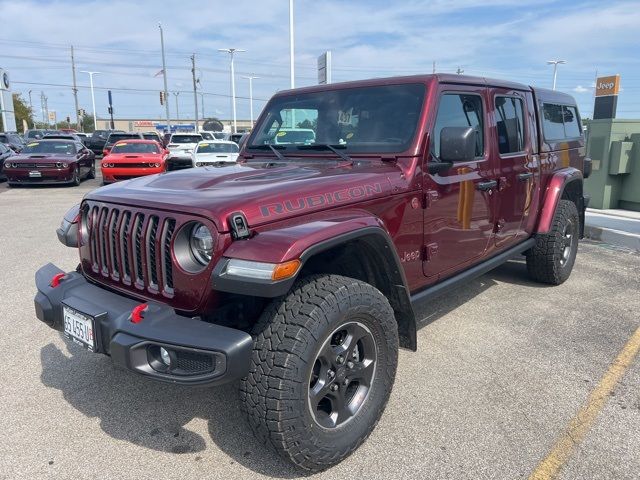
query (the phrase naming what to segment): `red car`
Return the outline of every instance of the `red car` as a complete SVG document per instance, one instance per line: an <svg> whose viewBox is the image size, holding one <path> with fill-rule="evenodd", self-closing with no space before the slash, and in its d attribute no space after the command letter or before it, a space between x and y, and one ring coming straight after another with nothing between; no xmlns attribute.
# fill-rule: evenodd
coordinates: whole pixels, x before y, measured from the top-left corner
<svg viewBox="0 0 640 480"><path fill-rule="evenodd" d="M133 139L119 141L112 148L109 154L102 159L101 168L103 180L105 184L127 179L164 172L166 171L166 161L168 153L157 141L151 140L145 140Z"/></svg>
<svg viewBox="0 0 640 480"><path fill-rule="evenodd" d="M3 170L10 185L31 184L35 183L40 184L67 183L78 186L83 178L95 179L95 155L79 141L60 139L45 139L29 143L24 148L20 154L11 156L9 160L5 161Z"/></svg>

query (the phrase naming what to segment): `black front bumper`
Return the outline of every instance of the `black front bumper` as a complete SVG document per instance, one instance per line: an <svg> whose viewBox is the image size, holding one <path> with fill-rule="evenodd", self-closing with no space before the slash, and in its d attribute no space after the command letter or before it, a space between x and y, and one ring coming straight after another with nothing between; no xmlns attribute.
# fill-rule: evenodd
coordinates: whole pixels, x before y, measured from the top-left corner
<svg viewBox="0 0 640 480"><path fill-rule="evenodd" d="M94 318L95 352L109 355L115 363L129 370L159 380L182 384L220 384L247 376L252 348L252 340L250 335L242 331L177 315L173 309L163 304L150 302L142 320L138 323L131 322L131 313L141 302L122 296L88 282L82 274L75 272L68 273L56 288L51 286L52 277L64 271L50 263L37 270L36 283L38 291L34 299L36 315L40 320L56 330L64 331L63 305ZM160 363L158 353L161 346L172 353L172 368Z"/></svg>

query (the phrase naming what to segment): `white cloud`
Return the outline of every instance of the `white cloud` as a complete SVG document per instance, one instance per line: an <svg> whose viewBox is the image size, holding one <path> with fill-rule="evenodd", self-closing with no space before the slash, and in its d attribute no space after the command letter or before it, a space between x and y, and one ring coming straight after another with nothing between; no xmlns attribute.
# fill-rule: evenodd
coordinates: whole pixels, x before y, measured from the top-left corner
<svg viewBox="0 0 640 480"><path fill-rule="evenodd" d="M579 85L574 88L573 89L574 92L579 93L583 93L590 92L591 90L591 89L583 87L582 85Z"/></svg>

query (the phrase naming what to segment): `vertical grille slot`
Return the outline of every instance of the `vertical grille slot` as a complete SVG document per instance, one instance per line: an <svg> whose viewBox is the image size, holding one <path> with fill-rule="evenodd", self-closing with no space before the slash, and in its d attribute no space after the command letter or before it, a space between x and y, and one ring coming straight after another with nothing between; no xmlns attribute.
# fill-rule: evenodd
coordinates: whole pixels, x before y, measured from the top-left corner
<svg viewBox="0 0 640 480"><path fill-rule="evenodd" d="M175 231L176 221L173 219L166 219L163 228L161 236L162 273L162 277L164 281L164 289L166 293L171 294L173 293L173 272L172 267L173 265L171 253L171 242Z"/></svg>
<svg viewBox="0 0 640 480"><path fill-rule="evenodd" d="M147 273L147 277L149 281L149 287L156 289L158 288L158 276L156 260L156 245L157 233L159 221L158 217L154 215L150 217L146 230L145 241L146 253Z"/></svg>
<svg viewBox="0 0 640 480"><path fill-rule="evenodd" d="M107 240L106 238L108 234L107 230L107 226L109 215L109 211L106 207L101 209L98 223L99 255L99 263L100 269L104 275L108 275L107 250Z"/></svg>
<svg viewBox="0 0 640 480"><path fill-rule="evenodd" d="M143 240L142 236L143 232L144 214L137 214L135 219L134 228L134 258L135 262L134 266L136 282L144 285L144 278L142 260L142 246Z"/></svg>
<svg viewBox="0 0 640 480"><path fill-rule="evenodd" d="M93 207L90 212L89 219L89 232L90 236L89 241L92 267L94 271L98 271L98 207Z"/></svg>
<svg viewBox="0 0 640 480"><path fill-rule="evenodd" d="M117 227L120 214L119 210L115 209L112 211L111 218L109 224L109 256L111 273L118 279L120 274L120 270L119 263L117 256L117 243L116 239Z"/></svg>
<svg viewBox="0 0 640 480"><path fill-rule="evenodd" d="M123 279L127 282L131 282L131 273L129 251L130 243L128 235L131 217L132 216L131 212L126 211L123 213L119 235L120 248L123 271Z"/></svg>

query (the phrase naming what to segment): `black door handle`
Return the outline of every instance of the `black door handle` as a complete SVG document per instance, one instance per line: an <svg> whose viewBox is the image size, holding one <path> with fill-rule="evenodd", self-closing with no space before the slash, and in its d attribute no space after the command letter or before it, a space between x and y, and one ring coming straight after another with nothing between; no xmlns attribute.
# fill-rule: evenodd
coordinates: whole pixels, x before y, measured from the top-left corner
<svg viewBox="0 0 640 480"><path fill-rule="evenodd" d="M483 191L487 191L497 187L498 183L497 180L489 180L491 181L480 182L476 184L476 188L479 190Z"/></svg>
<svg viewBox="0 0 640 480"><path fill-rule="evenodd" d="M521 173L517 175L518 180L521 181L525 181L533 177L534 174L531 172L527 172L529 173Z"/></svg>

